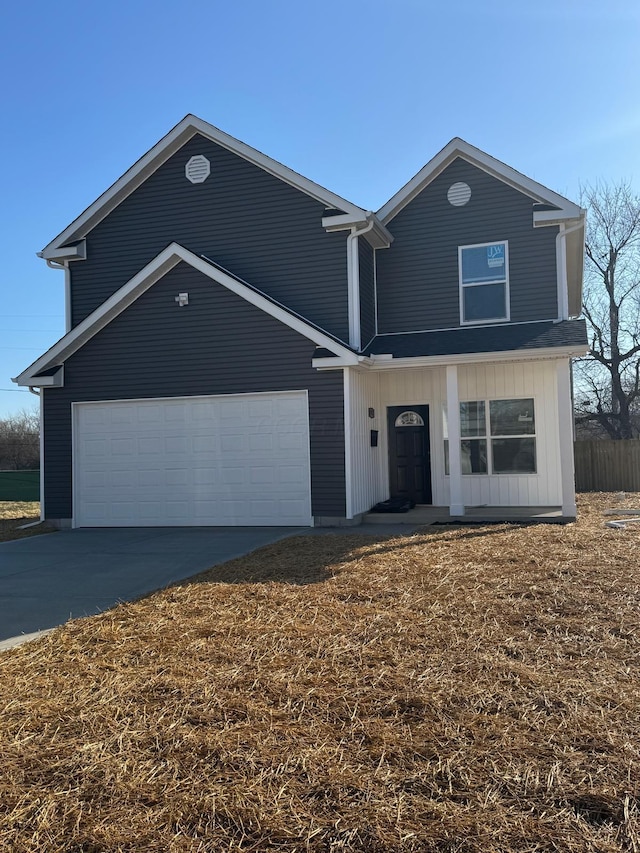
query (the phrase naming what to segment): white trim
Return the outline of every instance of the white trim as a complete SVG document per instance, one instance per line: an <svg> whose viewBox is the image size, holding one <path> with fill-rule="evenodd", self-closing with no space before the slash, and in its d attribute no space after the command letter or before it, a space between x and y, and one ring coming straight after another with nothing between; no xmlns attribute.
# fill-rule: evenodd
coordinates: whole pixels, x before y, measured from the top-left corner
<svg viewBox="0 0 640 853"><path fill-rule="evenodd" d="M33 377L48 367L68 358L182 260L192 267L315 343L353 364L358 363L358 356L346 347L262 295L178 244L172 243L115 293L14 380L19 385L33 385Z"/></svg>
<svg viewBox="0 0 640 853"><path fill-rule="evenodd" d="M343 371L344 424L344 448L345 470L345 515L347 519L353 519L353 501L352 448L351 443L352 439L351 404L351 381L350 370L347 366Z"/></svg>
<svg viewBox="0 0 640 853"><path fill-rule="evenodd" d="M557 278L557 302L558 320L567 320L569 315L568 308L568 291L565 228L565 224L560 224L558 232L556 236L556 256Z"/></svg>
<svg viewBox="0 0 640 853"><path fill-rule="evenodd" d="M556 220L581 217L581 208L563 197L461 139L455 137L437 154L376 213L385 226L414 198L430 183L457 157L461 157L479 168L539 202L553 205L560 209L553 212Z"/></svg>
<svg viewBox="0 0 640 853"><path fill-rule="evenodd" d="M461 457L461 434L459 404L458 375L457 365L449 365L446 369L446 393L447 415L447 428L449 447L449 462L450 516L464 516L465 510L463 496Z"/></svg>
<svg viewBox="0 0 640 853"><path fill-rule="evenodd" d="M73 246L63 246L56 249L55 253L47 253L46 255L44 250L35 254L48 261L53 260L59 263L64 263L70 260L86 260L86 240L84 239Z"/></svg>
<svg viewBox="0 0 640 853"><path fill-rule="evenodd" d="M524 397L511 394L472 398L459 400L459 405L467 403L483 403L485 412L484 418L485 424L485 434L477 436L460 436L460 441L485 441L487 448L487 472L462 472L462 477L475 479L494 477L503 478L508 476L513 477L540 478L541 474L538 464L538 446L539 434L537 430L537 415L536 417L538 394L532 393ZM520 401L530 399L533 403L535 433L527 433L503 435L493 434L491 430L491 418L490 407L492 402L511 401L511 400ZM532 472L518 471L506 471L498 472L494 470L493 450L492 441L511 438L526 438L533 439L535 443L535 464L536 470ZM445 477L450 476L445 473Z"/></svg>
<svg viewBox="0 0 640 853"><path fill-rule="evenodd" d="M325 230L329 232L337 232L345 230L360 229L366 226L362 232L373 249L380 248L388 248L394 240L393 236L380 222L375 214L367 210L365 217L354 220L353 216L347 215L326 216L322 218L322 225Z"/></svg>
<svg viewBox="0 0 640 853"><path fill-rule="evenodd" d="M65 260L64 265L65 299L65 333L68 333L72 327L71 287L71 272L69 262Z"/></svg>
<svg viewBox="0 0 640 853"><path fill-rule="evenodd" d="M45 471L44 448L44 392L42 388L39 397L39 427L40 431L39 436L39 458L40 462L39 475L40 497L40 521L45 521Z"/></svg>
<svg viewBox="0 0 640 853"><path fill-rule="evenodd" d="M46 246L39 255L45 259L59 257L59 253L64 244L85 235L93 228L144 181L195 135L199 134L260 168L329 207L343 210L356 219L366 214L362 209L246 144L193 115L189 113L62 232Z"/></svg>
<svg viewBox="0 0 640 853"><path fill-rule="evenodd" d="M548 347L528 350L507 350L496 352L471 353L399 358L390 358L386 355L381 357L373 356L369 359L363 361L363 365L375 370L380 370L410 367L429 367L446 366L455 364L486 363L509 361L524 361L547 360L568 357L577 357L586 354L588 350L587 346Z"/></svg>
<svg viewBox="0 0 640 853"><path fill-rule="evenodd" d="M37 381L32 381L29 383L30 387L37 387L41 388L48 387L64 387L64 365L61 365L57 371L53 375L41 377L33 376L32 379Z"/></svg>
<svg viewBox="0 0 640 853"><path fill-rule="evenodd" d="M359 245L359 237L367 235L372 229L375 221L371 219L363 229L352 228L347 238L347 260L348 302L349 342L350 346L359 351L361 347L361 323Z"/></svg>
<svg viewBox="0 0 640 853"><path fill-rule="evenodd" d="M347 276L349 343L354 349L359 350L361 345L360 324L359 265L359 248L356 228L352 228L347 238Z"/></svg>
<svg viewBox="0 0 640 853"><path fill-rule="evenodd" d="M332 369L350 366L367 369L380 370L413 367L439 367L458 364L490 363L508 361L525 361L554 360L558 358L571 358L583 356L589 351L586 345L569 345L558 347L548 347L525 350L507 350L495 352L483 352L395 358L390 354L377 354L370 356L359 356L355 366L352 359L347 360L341 357L317 357L312 360L312 366L317 369Z"/></svg>
<svg viewBox="0 0 640 853"><path fill-rule="evenodd" d="M571 218L579 219L582 226L584 223L584 219L586 214L586 210L582 208L578 208L578 212L573 218L566 215L561 215L561 211L556 210L548 211L533 211L533 221L534 227L542 227L562 224L567 222Z"/></svg>
<svg viewBox="0 0 640 853"><path fill-rule="evenodd" d="M500 240L486 243L462 245L458 247L459 296L460 326L467 326L492 325L495 321L510 322L510 298L509 275L509 251L508 240ZM505 249L504 268L505 276L501 278L493 280L464 283L462 273L462 255L465 249L470 249L488 247L495 245L504 245ZM464 288L478 286L505 283L505 303L506 317L483 318L478 320L464 320Z"/></svg>
<svg viewBox="0 0 640 853"><path fill-rule="evenodd" d="M576 517L574 452L573 433L573 411L571 389L570 364L568 360L561 359L556 362L557 391L558 399L558 421L562 501L562 515L568 517Z"/></svg>
<svg viewBox="0 0 640 853"><path fill-rule="evenodd" d="M239 392L226 394L202 394L160 397L140 397L75 401L71 403L71 436L72 456L71 460L72 474L72 514L71 527L76 529L77 525L76 497L78 493L77 478L78 474L76 462L77 456L77 421L79 408L88 405L102 405L114 403L136 403L174 401L184 400L188 401L200 399L208 400L261 395L296 395L304 394L306 402L306 428L308 440L306 458L307 462L309 503L310 513L308 527L314 526L313 511L313 499L311 477L311 464L309 396L308 389L301 388L284 390Z"/></svg>
<svg viewBox="0 0 640 853"><path fill-rule="evenodd" d="M321 222L324 229L329 232L348 230L355 228L361 227L367 224L367 219L366 214L360 218L356 219L350 214L337 214L333 216L326 216L322 218Z"/></svg>
<svg viewBox="0 0 640 853"><path fill-rule="evenodd" d="M377 254L376 256L377 249L374 248L373 253L373 266L374 288L374 329L375 327L374 337L378 335L378 302L377 279Z"/></svg>

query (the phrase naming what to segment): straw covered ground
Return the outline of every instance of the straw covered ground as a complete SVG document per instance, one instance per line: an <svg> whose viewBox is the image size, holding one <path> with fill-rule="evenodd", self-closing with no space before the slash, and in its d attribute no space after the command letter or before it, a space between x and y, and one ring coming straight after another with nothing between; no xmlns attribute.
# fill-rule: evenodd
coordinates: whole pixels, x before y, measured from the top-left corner
<svg viewBox="0 0 640 853"><path fill-rule="evenodd" d="M40 525L20 531L19 527L28 523L38 521L40 514L40 506L38 502L11 501L0 501L0 542L46 533L53 532L54 528L47 524Z"/></svg>
<svg viewBox="0 0 640 853"><path fill-rule="evenodd" d="M177 586L93 618L73 622L46 637L0 655L0 849L15 853L149 851L444 851L466 853L546 851L640 851L640 665L638 524L623 530L604 529L601 513L613 496L595 495L582 498L578 524L432 527L410 537L389 539L350 535L302 536L280 542ZM640 495L627 497L627 506L640 506Z"/></svg>

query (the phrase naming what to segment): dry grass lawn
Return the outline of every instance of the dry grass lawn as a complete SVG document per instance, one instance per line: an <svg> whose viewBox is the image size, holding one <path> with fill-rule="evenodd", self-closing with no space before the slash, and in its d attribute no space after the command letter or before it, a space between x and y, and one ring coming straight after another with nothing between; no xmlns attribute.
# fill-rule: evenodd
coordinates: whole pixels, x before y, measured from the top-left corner
<svg viewBox="0 0 640 853"><path fill-rule="evenodd" d="M51 525L45 524L25 530L17 529L22 525L39 520L40 516L40 507L39 502L7 501L0 501L0 542L46 533L53 532Z"/></svg>
<svg viewBox="0 0 640 853"><path fill-rule="evenodd" d="M0 849L20 853L63 851L77 853L231 851L459 851L464 853L640 850L640 627L639 524L622 531L604 528L601 513L613 496L583 496L577 525L434 527L406 539L374 539L353 535L302 536L270 546L175 587L93 618L72 622L41 640L0 655ZM626 500L640 508L640 494Z"/></svg>

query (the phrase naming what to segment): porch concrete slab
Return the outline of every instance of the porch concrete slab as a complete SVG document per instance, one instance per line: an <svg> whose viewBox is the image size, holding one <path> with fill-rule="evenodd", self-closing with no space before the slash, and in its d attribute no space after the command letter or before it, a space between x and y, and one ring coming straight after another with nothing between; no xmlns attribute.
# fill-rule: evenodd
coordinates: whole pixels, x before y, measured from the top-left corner
<svg viewBox="0 0 640 853"><path fill-rule="evenodd" d="M183 527L179 528L114 528L69 530L0 544L0 641L52 628L70 619L95 614L120 602L130 600L191 576L223 562L248 553L262 546L296 534L308 532L307 528L230 527L226 528Z"/></svg>
<svg viewBox="0 0 640 853"><path fill-rule="evenodd" d="M406 512L394 514L369 512L365 517L366 525L388 525L391 517L399 525L421 526L434 524L453 523L543 522L548 523L565 523L576 519L563 517L561 507L506 507L484 506L465 507L465 516L452 516L447 507L438 507L427 505L419 505Z"/></svg>

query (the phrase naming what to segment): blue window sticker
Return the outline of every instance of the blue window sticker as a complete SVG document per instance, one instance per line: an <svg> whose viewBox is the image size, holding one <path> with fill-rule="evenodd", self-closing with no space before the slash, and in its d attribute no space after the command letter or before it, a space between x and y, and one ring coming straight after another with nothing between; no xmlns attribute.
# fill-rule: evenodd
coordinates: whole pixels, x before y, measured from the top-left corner
<svg viewBox="0 0 640 853"><path fill-rule="evenodd" d="M505 261L505 244L494 244L486 248L487 258L487 266L490 268L497 268L504 267Z"/></svg>

